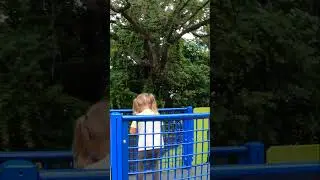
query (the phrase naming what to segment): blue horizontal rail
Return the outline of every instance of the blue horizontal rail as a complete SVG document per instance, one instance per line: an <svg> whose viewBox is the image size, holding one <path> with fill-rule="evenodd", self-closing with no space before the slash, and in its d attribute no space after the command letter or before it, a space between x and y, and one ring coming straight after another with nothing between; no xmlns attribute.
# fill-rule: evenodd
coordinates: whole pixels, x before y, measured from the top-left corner
<svg viewBox="0 0 320 180"><path fill-rule="evenodd" d="M249 142L242 146L237 146L217 147L212 147L210 151L210 164L215 164L214 159L216 157L229 157L230 155L234 155L239 158L238 159L238 164L264 164L265 162L265 153L264 144L260 142Z"/></svg>
<svg viewBox="0 0 320 180"><path fill-rule="evenodd" d="M56 158L63 159L72 159L72 152L70 151L18 151L14 152L1 152L0 155L0 161L5 161L14 159L27 160L52 159L58 159Z"/></svg>
<svg viewBox="0 0 320 180"><path fill-rule="evenodd" d="M248 147L244 146L239 146L235 147L229 146L231 147L212 147L210 153L215 155L216 156L227 156L231 154L239 154L246 153L248 151Z"/></svg>
<svg viewBox="0 0 320 180"><path fill-rule="evenodd" d="M22 160L35 161L39 161L45 164L45 162L47 160L52 160L50 159L59 160L64 160L68 162L72 162L73 158L72 153L71 151L20 151L16 152L0 152L0 162L4 162L10 160ZM249 149L249 148L253 146L250 144L260 144L260 149L255 148L256 152L253 151L255 150L251 150L251 153L259 154L263 154L264 152L264 147L262 143L260 143L250 142L245 145L241 146L237 146L215 147L211 147L210 150L210 156L211 158L216 157L227 157L232 154L235 154L243 162L238 162L241 164L250 164L253 162L258 162L253 164L261 164L265 163L263 158L257 159L259 160L253 158L258 157L260 156L253 156L255 155L250 156ZM212 160L210 164L214 164ZM46 167L44 164L44 168L47 168ZM249 159L252 158L254 159Z"/></svg>
<svg viewBox="0 0 320 180"><path fill-rule="evenodd" d="M39 176L41 180L86 180L105 180L110 179L110 171L108 170L83 170L73 169L71 170L43 170L39 172Z"/></svg>
<svg viewBox="0 0 320 180"><path fill-rule="evenodd" d="M54 159L57 160L64 160L68 162L72 162L73 158L72 153L71 151L19 151L17 152L0 152L0 162L2 162L10 160L18 160L39 161L45 163L46 160ZM263 164L265 159L261 158L259 160L255 159L251 159L249 158L256 157L260 157L258 156L250 156L249 152L249 148L252 147L251 144L255 144L254 142L250 142L245 145L241 146L237 146L215 147L211 147L210 154L210 158L217 157L227 157L232 154L235 154L239 159L244 160L239 164L251 164L251 162L257 162L258 160L258 163L253 163L256 164ZM261 148L260 149L256 149L255 153L262 154L264 153L264 148L262 143L260 143ZM251 153L255 152L252 149ZM211 164L215 164L212 162L211 160ZM46 167L45 165L44 168Z"/></svg>
<svg viewBox="0 0 320 180"><path fill-rule="evenodd" d="M0 152L0 163L2 163L9 160L24 160L34 162L39 164L41 168L46 169L51 169L53 164L60 165L58 164L64 163L66 169L67 168L73 168L73 155L71 151L18 151L14 152Z"/></svg>
<svg viewBox="0 0 320 180"><path fill-rule="evenodd" d="M182 112L186 112L188 108L186 107L182 107L184 108L159 108L159 112L161 113L162 112L174 112L178 111ZM125 113L132 113L132 109L112 109L111 108L110 113L114 112Z"/></svg>
<svg viewBox="0 0 320 180"><path fill-rule="evenodd" d="M190 113L187 113L183 114L164 114L155 116L153 115L146 115L140 116L142 115L130 116L124 116L121 118L125 121L152 121L169 120L167 119L172 120L178 119L182 120L191 119L203 119L208 118L209 115L210 117L210 113L200 113L194 114Z"/></svg>
<svg viewBox="0 0 320 180"><path fill-rule="evenodd" d="M215 166L211 167L210 172L210 179L220 180L231 179L237 180L246 179L254 179L265 180L270 179L275 180L288 179L292 180L307 179L319 179L320 175L320 167L319 163L311 163L307 164L281 164L259 165L248 165L244 166L240 165L226 166ZM15 180L17 179L44 180L101 180L110 179L110 170L80 170L76 169L68 170L63 169L59 170L42 170L38 171L35 166L31 163L24 161L13 161L2 164L0 170L0 180L14 179Z"/></svg>

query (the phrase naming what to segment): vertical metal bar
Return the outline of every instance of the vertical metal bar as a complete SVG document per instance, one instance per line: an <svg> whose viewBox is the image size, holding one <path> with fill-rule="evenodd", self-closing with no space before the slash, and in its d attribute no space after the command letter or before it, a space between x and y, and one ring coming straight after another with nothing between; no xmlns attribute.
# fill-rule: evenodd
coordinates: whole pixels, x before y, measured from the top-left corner
<svg viewBox="0 0 320 180"><path fill-rule="evenodd" d="M110 163L111 179L116 180L120 180L118 177L118 166L119 168L118 161L118 148L117 144L118 138L118 132L117 134L118 129L118 125L117 121L122 121L121 116L121 114L117 112L113 112L115 113L111 113L110 118L111 116L110 129L110 142L111 154L110 159L111 159Z"/></svg>
<svg viewBox="0 0 320 180"><path fill-rule="evenodd" d="M128 174L129 172L129 165L128 158L129 154L128 145L129 141L128 130L128 121L122 121L122 118L121 121L118 122L121 123L120 128L119 130L121 131L122 129L122 139L120 139L118 140L122 142L122 179L124 180L128 180L129 178Z"/></svg>
<svg viewBox="0 0 320 180"><path fill-rule="evenodd" d="M43 169L49 169L48 166L49 168L48 163L49 162L44 161L42 162L40 162L40 167L41 165Z"/></svg>
<svg viewBox="0 0 320 180"><path fill-rule="evenodd" d="M144 179L148 179L146 178L147 174L146 172L147 168L147 160L146 162L147 158L147 150L146 137L147 135L146 130L147 126L146 125L147 121L146 120L142 121L144 122L144 133L143 131L144 135L144 149L143 153L144 152L143 167Z"/></svg>
<svg viewBox="0 0 320 180"><path fill-rule="evenodd" d="M245 144L245 145L248 149L248 163L253 164L264 164L265 159L264 154L264 144L263 144L259 142L250 142Z"/></svg>
<svg viewBox="0 0 320 180"><path fill-rule="evenodd" d="M208 143L209 147L208 145L209 149L208 147L208 153L207 151L208 155L208 160L209 162L209 158L211 154L210 155L211 149L210 143L211 139L210 126L210 122L211 118L210 116L208 117L209 121L208 132L207 130L208 135L207 136L209 141ZM210 162L206 163L208 164L207 171L207 180L210 179L210 172L211 164Z"/></svg>
<svg viewBox="0 0 320 180"><path fill-rule="evenodd" d="M201 170L201 178L202 180L203 172L204 158L204 140L205 142L204 135L204 129L203 131L204 127L204 119L201 119L202 123L202 127L201 132L202 136L201 153L202 151L201 158L201 168L200 166Z"/></svg>
<svg viewBox="0 0 320 180"><path fill-rule="evenodd" d="M116 180L124 180L123 177L123 167L125 163L124 164L123 157L123 148L122 143L123 135L123 131L122 131L124 127L122 126L123 124L122 116L120 115L118 115L116 120L117 126L117 137L116 142L118 154L117 157L117 173L118 179Z"/></svg>
<svg viewBox="0 0 320 180"><path fill-rule="evenodd" d="M192 159L193 151L193 142L191 145L190 143L194 141L194 131L193 133L194 127L194 122L191 118L190 120L188 119L189 120L184 120L183 125L183 129L184 133L183 142L185 143L183 146L183 163L185 167L191 167L193 158ZM193 113L193 109L192 106L188 106L190 107L187 107L187 113Z"/></svg>
<svg viewBox="0 0 320 180"><path fill-rule="evenodd" d="M198 152L198 148L197 150L198 146L198 142L199 144L198 139L198 129L199 131L198 126L198 120L199 122L198 118L196 121L195 119L195 125L196 123L195 128L195 141L194 141L196 149L195 147L195 157L194 155L195 161L195 165L196 165L194 169L195 171L194 170L194 175L197 176L198 160L199 155L197 154ZM202 173L201 171L200 177L202 180Z"/></svg>

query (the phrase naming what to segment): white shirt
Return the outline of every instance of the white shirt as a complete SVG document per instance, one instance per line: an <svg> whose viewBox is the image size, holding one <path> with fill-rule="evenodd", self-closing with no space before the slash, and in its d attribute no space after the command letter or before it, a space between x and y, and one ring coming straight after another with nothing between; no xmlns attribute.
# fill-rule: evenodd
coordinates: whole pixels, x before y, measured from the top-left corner
<svg viewBox="0 0 320 180"><path fill-rule="evenodd" d="M131 125L131 128L137 128L137 131L139 135L138 142L138 151L150 150L155 149L163 148L164 146L164 142L163 138L161 134L161 121L139 121L137 127L137 122L133 121ZM145 110L138 114L136 115L158 115L158 114L149 109L145 109Z"/></svg>

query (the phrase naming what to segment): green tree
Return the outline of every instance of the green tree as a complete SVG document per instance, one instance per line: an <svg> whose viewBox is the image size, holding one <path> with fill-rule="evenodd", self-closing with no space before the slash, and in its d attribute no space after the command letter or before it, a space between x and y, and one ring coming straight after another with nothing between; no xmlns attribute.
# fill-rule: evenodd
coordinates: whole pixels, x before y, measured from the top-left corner
<svg viewBox="0 0 320 180"><path fill-rule="evenodd" d="M121 67L127 68L133 66L139 66L142 72L135 78L137 81L131 83L138 83L140 87L145 87L141 90L136 89L136 92L147 91L154 92L158 98L162 99L164 104L170 97L170 85L168 81L172 78L168 73L168 68L169 61L175 61L169 58L171 49L178 45L182 36L188 33L196 33L203 32L203 28L208 25L209 21L208 12L209 14L209 1L193 1L187 0L174 2L172 1L143 1L139 0L131 1L122 1L112 1L111 6L112 19L111 36L117 43L122 44L115 48L123 53L118 53L116 61L122 61L125 65ZM124 59L129 58L131 62Z"/></svg>
<svg viewBox="0 0 320 180"><path fill-rule="evenodd" d="M295 144L314 143L319 141L320 124L319 119L319 58L319 18L297 8L283 10L276 6L262 6L257 1L244 4L239 1L215 1L212 8L215 18L212 34L214 42L213 51L214 61L211 74L212 96L213 120L211 125L214 138L213 144L219 145L226 144L238 144L253 140L260 140L267 144Z"/></svg>
<svg viewBox="0 0 320 180"><path fill-rule="evenodd" d="M3 150L9 150L31 148L70 148L72 141L73 122L85 111L90 103L90 98L82 94L93 94L101 97L101 93L96 91L85 93L87 81L94 82L97 77L88 71L82 71L77 64L81 64L91 71L100 71L93 64L97 64L105 70L101 64L101 58L105 64L104 54L96 51L106 46L101 43L92 43L97 46L93 46L87 42L100 41L107 34L97 35L98 18L90 18L100 13L91 6L86 9L80 4L75 3L75 1L60 1L54 0L44 1L26 0L28 1L7 0L1 2L0 10L2 19L0 23L0 71L0 131L1 135L0 146ZM91 21L90 31L84 28L81 24ZM87 37L83 34L91 35L94 31L95 37ZM81 77L81 81L73 82ZM90 86L92 90L98 86ZM105 30L100 28L100 32ZM93 53L92 49L97 50Z"/></svg>

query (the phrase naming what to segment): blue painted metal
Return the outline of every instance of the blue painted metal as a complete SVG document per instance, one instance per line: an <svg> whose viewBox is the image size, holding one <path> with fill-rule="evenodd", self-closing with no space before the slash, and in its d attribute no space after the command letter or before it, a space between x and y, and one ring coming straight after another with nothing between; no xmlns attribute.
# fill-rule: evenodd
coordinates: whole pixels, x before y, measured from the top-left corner
<svg viewBox="0 0 320 180"><path fill-rule="evenodd" d="M43 167L44 168L49 167L48 164L50 164L46 161L51 160L61 160L70 164L69 168L73 168L72 166L73 156L71 151L18 151L14 152L0 152L0 163L5 162L5 161L14 159L17 160L22 160L37 161L42 163ZM167 114L179 112L182 113L188 112L187 111L189 107L184 107L186 108L161 108L159 109L160 113L167 113ZM110 113L115 112L131 114L133 110L129 109L112 109L111 108Z"/></svg>
<svg viewBox="0 0 320 180"><path fill-rule="evenodd" d="M24 160L40 162L42 164L42 168L46 169L50 168L51 160L58 160L63 162L67 162L69 165L68 169L69 168L73 168L73 156L71 150L66 150L68 151L28 151L6 152L0 152L0 163L2 163L8 160ZM189 107L185 107L181 108L161 108L159 109L160 113L168 114L177 113L186 113ZM131 109L110 109L110 114L114 112L122 113L125 114L129 115L133 114ZM131 141L130 138L129 141Z"/></svg>
<svg viewBox="0 0 320 180"><path fill-rule="evenodd" d="M37 180L38 178L38 172L36 166L32 163L28 161L18 160L10 160L3 163L1 164L0 171L0 179L3 180L26 180L24 179Z"/></svg>
<svg viewBox="0 0 320 180"><path fill-rule="evenodd" d="M210 179L220 180L227 179L235 179L233 180L242 179L250 180L257 179L265 179L280 180L285 178L297 180L302 178L307 179L319 179L320 175L320 167L319 163L311 163L309 164L284 164L262 165L250 165L244 166L240 165L226 166L213 166L210 171ZM38 172L33 164L29 162L23 161L9 161L1 165L0 178L2 180L8 180L6 179L15 180L39 180L94 180L101 180L110 179L109 172L108 170L81 170L77 169L69 170L42 170Z"/></svg>
<svg viewBox="0 0 320 180"><path fill-rule="evenodd" d="M14 152L0 152L0 163L10 160L22 160L40 162L43 167L43 168L47 169L52 162L52 160L56 161L58 160L61 162L66 162L69 166L67 167L72 168L73 156L71 151L18 151Z"/></svg>
<svg viewBox="0 0 320 180"><path fill-rule="evenodd" d="M159 112L162 113L178 112L183 113L181 112L186 112L188 109L188 107L184 107L186 108L159 108ZM115 112L123 113L132 114L132 109L112 109L111 108L110 113Z"/></svg>
<svg viewBox="0 0 320 180"><path fill-rule="evenodd" d="M127 129L121 127L128 127L128 121L137 120L160 121L164 120L169 121L176 119L182 119L186 123L188 120L206 118L210 113L197 114L193 114L190 107L185 108L175 108L159 109L160 112L167 115L156 116L151 117L147 116L123 116L120 114L126 114L131 115L132 111L129 109L116 110L118 109L111 110L112 115L111 122L111 129L110 133L111 139L111 162L113 169L109 170L85 170L73 169L43 170L37 171L36 167L30 162L35 160L43 162L46 166L46 160L60 159L68 161L72 161L72 151L36 151L14 152L4 152L0 153L0 162L8 161L1 164L0 171L0 180L4 180L9 179L13 180L18 179L61 180L74 180L94 179L101 180L110 179L110 173L114 172L112 179L128 179L128 163L122 163L129 161L127 152L129 137L128 139ZM227 157L232 154L236 154L239 158L241 164L247 165L225 166L213 166L210 170L210 178L217 180L220 179L271 179L275 180L286 179L296 180L301 179L320 179L320 167L319 163L307 164L288 164L264 165L265 161L264 156L264 145L259 142L250 142L242 146L232 147L210 147L210 160L214 154L214 157ZM193 130L192 124L183 124L184 129L182 129L187 135L185 136L187 140L182 143L186 152L184 152L185 158L189 154L194 155L194 150L185 145L190 142L194 133L188 135L188 128ZM186 158L183 166L188 166L191 160ZM202 176L197 174L189 177L196 178ZM165 170L174 170L174 168L168 168ZM209 172L200 172L203 174L209 174ZM123 131L118 131L119 127ZM177 112L181 114L172 114ZM118 153L122 150L122 154Z"/></svg>
<svg viewBox="0 0 320 180"><path fill-rule="evenodd" d="M183 164L185 167L186 168L191 168L194 152L193 154L194 136L194 120L192 119L186 119L183 123L183 145ZM188 114L192 114L193 113L193 109L190 105L188 108L187 106L187 112ZM191 142L193 143L190 143Z"/></svg>
<svg viewBox="0 0 320 180"><path fill-rule="evenodd" d="M225 147L212 147L211 150L211 154L213 154L215 156L227 156L231 154L243 154L247 152L248 150L248 148L244 146L227 146Z"/></svg>
<svg viewBox="0 0 320 180"><path fill-rule="evenodd" d="M265 162L265 155L264 144L260 142L249 142L242 146L237 146L217 147L211 147L210 150L210 157L211 164L214 164L213 160L213 156L216 157L227 157L231 155L235 155L238 157L239 163L240 164L264 164Z"/></svg>
<svg viewBox="0 0 320 180"><path fill-rule="evenodd" d="M111 178L114 179L118 179L119 173L119 159L118 159L122 154L119 155L119 140L118 142L119 134L121 134L118 129L119 127L119 122L123 121L121 120L122 116L120 113L116 112L112 113L111 112L110 123L111 128L110 131L110 143L111 151L110 156L111 174Z"/></svg>
<svg viewBox="0 0 320 180"><path fill-rule="evenodd" d="M210 173L210 179L221 180L225 179L244 180L255 180L253 179L265 180L269 179L276 180L288 179L293 180L308 179L320 179L320 164L319 163L299 164L281 164L259 165L236 165L212 166ZM77 169L51 170L42 170L38 172L34 165L27 161L12 160L1 164L0 171L0 180L4 180L11 179L9 180L22 179L31 180L35 179L44 180L100 180L110 179L109 170L81 170ZM214 148L210 148L212 153L217 152L221 155L225 155L224 150L231 152L243 152L245 146L241 147Z"/></svg>
<svg viewBox="0 0 320 180"><path fill-rule="evenodd" d="M186 113L184 114L164 114L155 116L151 115L142 115L128 116L126 115L122 117L124 121L141 121L142 118L145 121L154 121L169 120L180 119L178 120L196 119L204 119L209 117L210 113L200 113L194 114L190 113Z"/></svg>
<svg viewBox="0 0 320 180"><path fill-rule="evenodd" d="M251 143L246 143L245 145L248 149L248 150L247 157L248 155L247 161L249 161L245 163L250 164L263 164L265 161L265 155L264 144L263 144L259 142L249 142Z"/></svg>
<svg viewBox="0 0 320 180"><path fill-rule="evenodd" d="M128 173L129 171L129 165L128 161L129 155L128 144L129 140L128 131L127 126L128 128L128 121L122 121L122 119L121 119L119 120L118 121L119 124L118 128L123 131L119 131L119 134L120 136L118 140L121 144L119 146L119 152L122 152L122 157L118 159L119 161L119 166L122 167L118 170L121 171L122 176L118 178L121 179L125 180L129 179Z"/></svg>
<svg viewBox="0 0 320 180"><path fill-rule="evenodd" d="M73 158L72 156L72 152L70 151L20 151L16 152L0 152L0 162L4 162L8 160L22 160L35 161L33 160L40 161L46 163L46 160L54 159L58 159L65 160L69 162L71 162ZM253 147L248 144L252 144L251 142L250 142L245 145L241 146L237 146L217 147L211 147L210 150L211 154L215 156L216 157L227 157L232 154L236 154L243 162L239 164L244 164L252 162L252 160L248 160L251 156L249 152L248 148ZM256 150L254 151L250 151L252 153L254 152L262 155L263 157L264 152L263 145L262 143L258 143L261 148L256 148ZM258 164L263 164L264 162L264 158L260 158ZM213 161L212 157L214 156L210 156L211 161L212 163L213 165ZM254 144L258 142L253 142L253 145ZM70 168L72 168L71 165ZM247 155L249 154L250 156Z"/></svg>
<svg viewBox="0 0 320 180"><path fill-rule="evenodd" d="M0 155L0 161L5 161L13 159L20 159L31 160L36 158L37 159L52 159L61 158L65 159L72 158L72 152L70 151L18 151L14 152L1 152Z"/></svg>
<svg viewBox="0 0 320 180"><path fill-rule="evenodd" d="M59 169L61 170L43 170L39 171L39 180L107 180L111 179L109 170L92 170L72 169L67 169L69 170L63 169ZM34 180L29 178L26 180Z"/></svg>
<svg viewBox="0 0 320 180"><path fill-rule="evenodd" d="M178 177L183 179L186 178L205 178L205 177L209 178L209 164L206 159L202 164L198 164L199 168L192 167L192 161L194 156L196 156L193 151L194 141L194 121L201 120L209 118L210 114L206 113L192 114L192 107L190 107L188 113L180 114L172 114L152 115L132 116L126 115L122 116L122 121L127 122L131 121L144 122L148 121L149 122L161 121L168 125L159 133L163 136L169 136L173 138L173 142L168 142L164 144L164 149L173 149L173 151L166 151L169 153L165 155L161 153L160 157L147 157L140 159L136 157L135 159L129 159L129 164L136 163L142 161L146 163L148 161L160 161L160 165L164 164L159 171L158 169L155 170L150 168L150 166L146 165L143 167L145 168L143 172L135 170L129 172L129 176L137 176L142 173L148 173L148 178L152 178L151 173L159 172L161 177L162 172L168 174L167 178L172 179L172 178L176 179ZM180 132L177 131L176 127L169 127L172 125L178 121L182 121L183 128L179 130ZM123 131L123 135L128 134L128 125L124 123L121 127ZM183 142L177 142L177 134L181 133L183 134ZM177 146L182 145L182 152L177 152ZM153 133L148 134L141 132L137 135L153 135ZM137 146L129 146L128 149L137 149ZM207 171L202 171L202 166L207 166ZM183 163L180 165L177 161L180 157ZM121 150L123 151L128 151L127 146ZM200 141L197 143L205 143L205 141ZM124 161L123 164L128 163L128 161ZM128 156L126 152L124 158ZM127 173L129 171L120 170ZM139 153L147 153L143 151ZM124 153L119 151L118 151L118 153ZM191 169L195 171L191 172ZM171 121L173 124L170 124ZM201 131L202 129L198 129Z"/></svg>

